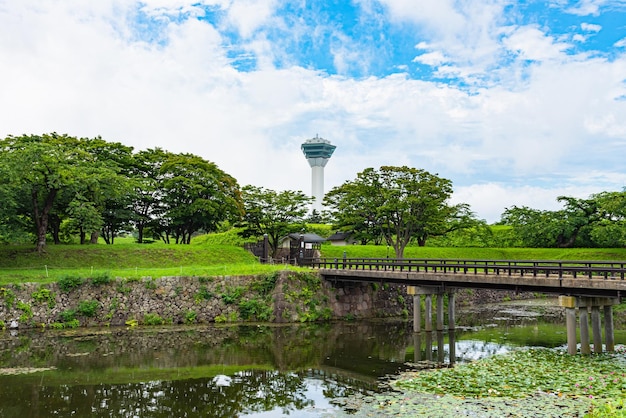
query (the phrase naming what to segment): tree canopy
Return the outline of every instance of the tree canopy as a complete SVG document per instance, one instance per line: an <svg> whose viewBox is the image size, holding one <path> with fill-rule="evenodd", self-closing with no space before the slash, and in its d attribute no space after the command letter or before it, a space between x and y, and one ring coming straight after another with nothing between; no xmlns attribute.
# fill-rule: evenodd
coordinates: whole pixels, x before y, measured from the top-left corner
<svg viewBox="0 0 626 418"><path fill-rule="evenodd" d="M293 232L302 232L306 229L305 220L309 206L313 200L300 191L285 190L280 192L255 186L248 185L242 188L242 195L245 211L243 222L244 229L241 234L245 237L255 237L259 238L267 234L272 256L276 255L281 238Z"/></svg>
<svg viewBox="0 0 626 418"><path fill-rule="evenodd" d="M626 243L626 191L620 192L604 192L593 195L586 199L564 196L560 196L557 200L563 204L563 208L555 211L533 209L528 207L518 207L514 206L505 210L501 218L501 223L512 227L519 246L534 247L558 247L562 248L579 247L623 247Z"/></svg>
<svg viewBox="0 0 626 418"><path fill-rule="evenodd" d="M135 225L139 233L140 243L146 226L152 228L152 233L168 242L170 237L181 243L189 243L191 235L200 230L211 232L223 221L240 219L243 206L237 181L212 163L192 154L173 154L158 149L142 151L134 155L132 147L105 141L100 138L79 138L52 133L41 135L10 136L0 142L0 197L4 200L0 210L0 239L5 239L18 231L35 234L37 251L44 251L49 234L57 244L61 241L63 234L78 234L81 243L97 241L98 236L104 236L106 243L112 243L116 234Z"/></svg>
<svg viewBox="0 0 626 418"><path fill-rule="evenodd" d="M397 258L402 258L405 248L412 239L420 245L424 245L429 236L443 234L458 227L465 222L466 217L472 218L471 213L466 205L453 206L447 202L452 193L452 182L424 170L406 167L383 166L379 169L369 168L357 174L357 178L331 190L325 197L324 203L332 208L339 228L353 232L356 238L364 242L370 241L379 242L381 238L394 249Z"/></svg>

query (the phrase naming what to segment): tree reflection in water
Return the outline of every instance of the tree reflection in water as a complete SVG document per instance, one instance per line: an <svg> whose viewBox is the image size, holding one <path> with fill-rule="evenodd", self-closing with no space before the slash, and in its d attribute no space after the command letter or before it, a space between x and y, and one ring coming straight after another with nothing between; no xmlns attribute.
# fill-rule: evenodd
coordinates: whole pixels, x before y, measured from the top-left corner
<svg viewBox="0 0 626 418"><path fill-rule="evenodd" d="M381 378L407 369L407 362L427 361L452 363L475 356L478 349L488 354L501 350L506 344L465 342L454 339L454 334L415 335L407 322L360 321L315 325L247 325L114 329L87 329L69 332L44 331L40 332L0 333L0 417L96 416L105 417L193 417L281 416L319 417L321 413L333 410L333 399L380 390ZM19 373L28 368L54 368L34 373Z"/></svg>

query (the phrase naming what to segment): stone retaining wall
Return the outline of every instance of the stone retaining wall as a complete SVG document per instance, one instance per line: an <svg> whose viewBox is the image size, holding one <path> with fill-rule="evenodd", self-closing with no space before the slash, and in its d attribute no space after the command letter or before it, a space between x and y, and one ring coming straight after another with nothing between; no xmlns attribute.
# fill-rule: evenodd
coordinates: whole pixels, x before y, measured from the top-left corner
<svg viewBox="0 0 626 418"><path fill-rule="evenodd" d="M44 284L27 283L0 287L0 328L16 326L23 328L41 327L68 328L79 326L200 323L248 321L298 322L346 318L368 318L412 315L412 305L404 286L344 283L334 285L320 279L316 272L284 272L260 276L229 276L209 278L195 277L167 277L156 279L149 278L133 281L122 279L105 280L89 279L84 281Z"/></svg>

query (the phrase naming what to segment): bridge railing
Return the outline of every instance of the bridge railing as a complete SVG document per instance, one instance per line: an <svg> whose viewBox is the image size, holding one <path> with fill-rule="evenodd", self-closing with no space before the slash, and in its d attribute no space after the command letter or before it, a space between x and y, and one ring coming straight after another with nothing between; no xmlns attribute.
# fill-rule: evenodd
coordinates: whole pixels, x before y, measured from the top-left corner
<svg viewBox="0 0 626 418"><path fill-rule="evenodd" d="M626 261L601 261L539 260L477 260L455 259L425 259L361 258L317 258L306 261L312 268L365 270L459 274L520 275L540 276L560 278L567 277L576 277L612 279L624 280L626 273Z"/></svg>

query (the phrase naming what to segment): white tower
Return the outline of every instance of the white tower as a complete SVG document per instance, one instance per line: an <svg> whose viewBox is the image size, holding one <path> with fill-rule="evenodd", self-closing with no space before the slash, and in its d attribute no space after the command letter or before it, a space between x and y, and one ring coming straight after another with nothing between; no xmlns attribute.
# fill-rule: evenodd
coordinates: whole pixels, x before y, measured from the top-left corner
<svg viewBox="0 0 626 418"><path fill-rule="evenodd" d="M322 202L324 195L324 168L337 146L331 145L330 141L321 138L316 135L316 137L305 141L301 146L303 152L312 169L312 197L315 199L311 208L321 214Z"/></svg>

